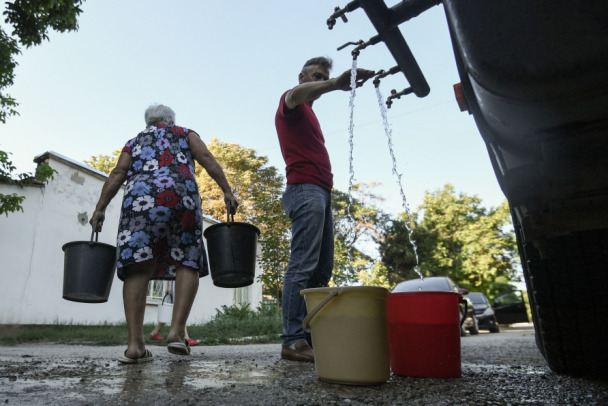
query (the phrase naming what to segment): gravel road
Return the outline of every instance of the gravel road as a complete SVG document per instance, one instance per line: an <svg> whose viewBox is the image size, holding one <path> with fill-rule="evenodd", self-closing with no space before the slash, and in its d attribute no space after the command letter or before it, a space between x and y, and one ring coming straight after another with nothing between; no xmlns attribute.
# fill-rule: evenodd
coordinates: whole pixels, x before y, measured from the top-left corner
<svg viewBox="0 0 608 406"><path fill-rule="evenodd" d="M194 405L202 404L229 405L523 405L608 405L608 378L594 379L576 378L552 373L535 347L533 325L523 324L513 326L497 334L482 333L476 336L464 336L461 341L462 377L449 379L411 378L392 375L388 383L372 386L355 386L326 383L319 380L313 364L292 362L279 359L280 344L194 347L190 357L180 357L169 354L163 347L150 347L155 357L154 362L142 365L120 366L115 359L124 351L124 347L73 346L48 344L22 345L11 347L0 347L0 402L10 405Z"/></svg>

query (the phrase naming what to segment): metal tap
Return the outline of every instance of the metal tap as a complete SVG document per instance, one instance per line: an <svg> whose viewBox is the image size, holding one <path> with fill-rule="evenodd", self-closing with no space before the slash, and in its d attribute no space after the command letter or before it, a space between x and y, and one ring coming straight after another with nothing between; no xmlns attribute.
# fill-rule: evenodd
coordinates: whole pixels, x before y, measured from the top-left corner
<svg viewBox="0 0 608 406"><path fill-rule="evenodd" d="M394 66L388 71L380 70L375 76L375 78L373 82L375 87L378 87L380 83L380 79L384 78L385 77L396 73L400 71L400 70L399 66Z"/></svg>
<svg viewBox="0 0 608 406"><path fill-rule="evenodd" d="M358 45L363 44L363 40L360 40L356 42L348 42L344 44L337 48L338 52L339 51L345 48L350 45Z"/></svg>
<svg viewBox="0 0 608 406"><path fill-rule="evenodd" d="M353 59L356 59L362 49L365 49L367 46L374 45L381 41L381 39L380 35L376 35L365 42L361 41L360 40L359 44L352 52Z"/></svg>
<svg viewBox="0 0 608 406"><path fill-rule="evenodd" d="M359 0L354 0L349 3L342 9L339 7L335 7L334 12L328 19L327 22L328 27L331 31L336 23L336 18L341 18L344 23L349 22L345 14L346 13L352 11L360 7Z"/></svg>
<svg viewBox="0 0 608 406"><path fill-rule="evenodd" d="M387 107L388 108L390 108L393 102L391 101L394 99L400 99L400 97L409 94L413 92L413 88L409 87L405 89L399 92L398 92L394 89L391 90L391 96L388 97L386 101Z"/></svg>

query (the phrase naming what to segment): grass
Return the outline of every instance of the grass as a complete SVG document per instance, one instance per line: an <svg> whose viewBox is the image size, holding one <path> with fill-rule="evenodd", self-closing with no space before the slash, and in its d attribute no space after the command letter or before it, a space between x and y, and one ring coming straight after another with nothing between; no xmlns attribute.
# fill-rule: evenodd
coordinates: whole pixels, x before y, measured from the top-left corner
<svg viewBox="0 0 608 406"><path fill-rule="evenodd" d="M201 344L208 345L261 343L279 343L282 326L281 311L272 303L262 303L255 311L246 306L223 306L209 322L199 325L188 325L189 337L201 340ZM105 346L122 345L127 342L127 331L126 324L102 324L94 325L72 324L32 325L5 325L0 327L0 345L15 345L27 343L48 343L71 344ZM156 324L149 323L143 326L147 344L152 345L166 345L166 342L151 341L147 339L149 332L153 330ZM168 333L168 327L164 327L160 335Z"/></svg>

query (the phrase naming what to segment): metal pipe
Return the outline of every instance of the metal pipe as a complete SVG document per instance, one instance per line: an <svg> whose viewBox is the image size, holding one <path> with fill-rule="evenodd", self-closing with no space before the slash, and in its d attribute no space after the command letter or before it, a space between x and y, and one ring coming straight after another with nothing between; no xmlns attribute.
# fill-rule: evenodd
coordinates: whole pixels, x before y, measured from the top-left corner
<svg viewBox="0 0 608 406"><path fill-rule="evenodd" d="M396 73L400 71L400 70L399 66L395 66L388 71L380 70L375 76L375 78L373 82L375 87L378 87L380 83L380 79L384 78L385 77Z"/></svg>
<svg viewBox="0 0 608 406"><path fill-rule="evenodd" d="M367 41L366 42L360 41L360 43L353 51L353 53L356 52L358 53L361 50L366 48L367 46L374 45L381 41L382 39L380 35L375 35Z"/></svg>
<svg viewBox="0 0 608 406"><path fill-rule="evenodd" d="M337 48L338 52L339 51L345 48L350 45L359 45L363 44L363 40L360 40L356 42L348 42L344 44Z"/></svg>
<svg viewBox="0 0 608 406"><path fill-rule="evenodd" d="M386 21L389 20L390 12L383 0L359 0L360 5L365 11L381 38L393 56L398 65L408 81L414 93L419 97L424 97L429 94L430 88L417 62L398 28L392 28L386 25Z"/></svg>
<svg viewBox="0 0 608 406"><path fill-rule="evenodd" d="M341 18L345 23L349 21L344 13L350 12L356 9L360 6L359 0L354 0L349 3L342 9L339 7L335 7L334 12L328 19L327 22L328 28L331 30L336 23L336 19Z"/></svg>
<svg viewBox="0 0 608 406"><path fill-rule="evenodd" d="M441 4L441 0L403 0L389 9L389 18L387 21L387 28L394 28L407 21L417 16L435 6Z"/></svg>
<svg viewBox="0 0 608 406"><path fill-rule="evenodd" d="M402 95L403 96L409 94L413 92L413 88L409 87L397 93L395 89L391 90L391 96L388 97L386 101L387 107L388 108L390 108L393 102L392 100L395 99L400 99Z"/></svg>

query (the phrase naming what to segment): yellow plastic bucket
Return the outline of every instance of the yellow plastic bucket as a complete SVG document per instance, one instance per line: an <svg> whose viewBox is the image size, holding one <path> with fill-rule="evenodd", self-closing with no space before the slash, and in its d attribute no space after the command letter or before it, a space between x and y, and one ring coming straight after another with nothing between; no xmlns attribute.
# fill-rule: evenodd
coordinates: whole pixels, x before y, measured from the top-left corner
<svg viewBox="0 0 608 406"><path fill-rule="evenodd" d="M315 367L319 379L327 382L356 385L384 384L390 377L390 370L386 310L386 301L389 291L383 287L363 286L359 287L314 288L302 290L301 294L305 299L308 313L303 322L303 329L310 329L315 356Z"/></svg>

